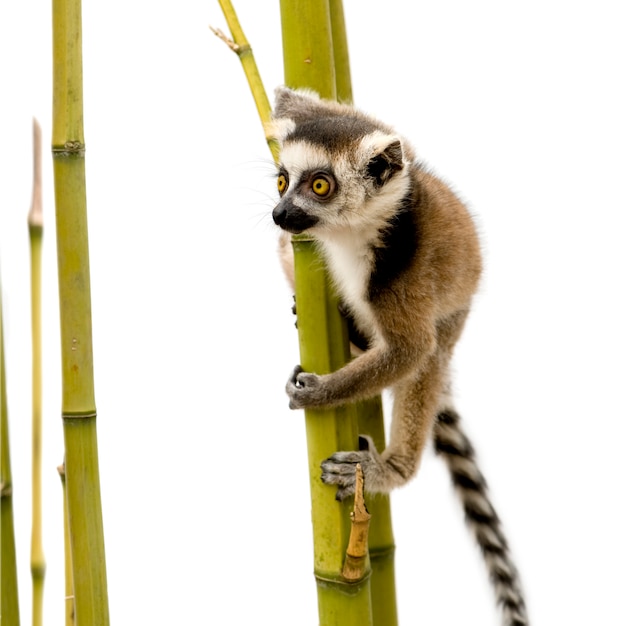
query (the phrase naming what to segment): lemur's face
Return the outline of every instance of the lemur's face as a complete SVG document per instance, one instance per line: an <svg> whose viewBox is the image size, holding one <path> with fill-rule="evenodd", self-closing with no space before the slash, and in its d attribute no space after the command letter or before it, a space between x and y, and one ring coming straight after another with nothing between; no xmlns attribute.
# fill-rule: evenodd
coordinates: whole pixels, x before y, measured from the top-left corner
<svg viewBox="0 0 626 626"><path fill-rule="evenodd" d="M279 120L284 133L279 139L281 144L281 161L278 172L277 185L280 199L273 213L274 222L286 231L297 234L309 230L318 233L357 228L365 222L377 221L387 216L381 215L380 206L394 201L405 192L406 185L400 182L407 177L399 175L405 168L401 143L396 137L383 133L372 124L361 119L334 115L313 119L297 124L291 119Z"/></svg>

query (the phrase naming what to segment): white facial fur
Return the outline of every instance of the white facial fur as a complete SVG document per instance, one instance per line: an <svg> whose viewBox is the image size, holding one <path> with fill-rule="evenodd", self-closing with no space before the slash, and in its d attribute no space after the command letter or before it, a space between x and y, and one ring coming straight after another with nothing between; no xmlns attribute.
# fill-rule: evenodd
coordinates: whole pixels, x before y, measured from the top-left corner
<svg viewBox="0 0 626 626"><path fill-rule="evenodd" d="M357 149L338 156L332 156L322 147L303 141L288 141L282 146L281 161L290 178L290 188L287 192L297 206L308 207L320 217L320 221L311 231L320 240L343 235L344 231L358 231L359 237L369 243L373 242L397 209L398 204L408 190L409 181L406 167L378 189L364 175L367 163L397 138L377 131L362 139ZM301 173L317 169L329 171L334 174L338 187L336 195L327 201L316 203L297 200L294 190Z"/></svg>

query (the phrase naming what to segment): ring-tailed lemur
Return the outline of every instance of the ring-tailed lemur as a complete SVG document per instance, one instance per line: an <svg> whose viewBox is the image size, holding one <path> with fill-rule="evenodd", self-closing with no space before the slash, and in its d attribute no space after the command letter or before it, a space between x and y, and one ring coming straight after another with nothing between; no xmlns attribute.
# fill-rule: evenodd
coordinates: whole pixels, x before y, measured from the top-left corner
<svg viewBox="0 0 626 626"><path fill-rule="evenodd" d="M452 352L464 325L481 272L481 256L476 230L467 209L447 186L418 163L411 146L388 126L350 107L318 98L315 94L278 88L271 131L281 146L277 183L280 199L273 212L273 220L286 233L310 232L319 245L341 299L359 333L366 339L366 349L338 371L320 376L296 367L286 386L291 408L333 406L371 396L391 387L394 399L389 445L379 454L369 436L359 437L360 451L338 452L322 463L322 481L336 486L339 501L355 493L355 463L363 467L366 492L386 492L405 483L416 473L425 443L432 435L436 452L445 459L464 508L467 521L483 553L506 626L527 626L526 610L517 572L511 559L499 520L487 496L485 481L475 461L473 450L461 428L449 394L448 368ZM282 254L290 252L286 236L282 238ZM283 264L292 280L289 262Z"/></svg>

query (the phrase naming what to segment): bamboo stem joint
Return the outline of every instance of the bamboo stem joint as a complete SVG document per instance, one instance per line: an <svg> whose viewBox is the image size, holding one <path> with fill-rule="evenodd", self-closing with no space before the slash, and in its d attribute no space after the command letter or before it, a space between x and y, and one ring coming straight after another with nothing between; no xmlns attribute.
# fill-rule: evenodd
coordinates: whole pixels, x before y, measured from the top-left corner
<svg viewBox="0 0 626 626"><path fill-rule="evenodd" d="M62 146L53 146L52 149L53 158L59 158L76 156L77 157L84 157L86 148L85 144L79 141L68 141Z"/></svg>

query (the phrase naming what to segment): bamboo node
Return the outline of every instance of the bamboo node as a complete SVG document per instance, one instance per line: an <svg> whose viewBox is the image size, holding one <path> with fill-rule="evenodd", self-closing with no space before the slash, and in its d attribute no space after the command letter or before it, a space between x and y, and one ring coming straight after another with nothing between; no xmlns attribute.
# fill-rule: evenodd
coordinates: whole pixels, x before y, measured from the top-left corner
<svg viewBox="0 0 626 626"><path fill-rule="evenodd" d="M45 579L46 568L46 564L44 560L40 563L35 563L31 564L31 574L33 578L41 579Z"/></svg>
<svg viewBox="0 0 626 626"><path fill-rule="evenodd" d="M12 494L12 488L11 484L7 483L0 483L0 497L10 497Z"/></svg>
<svg viewBox="0 0 626 626"><path fill-rule="evenodd" d="M314 571L314 577L317 582L324 585L343 586L348 589L359 585L371 577L371 569L367 569L360 578L350 578L345 576L342 571L341 576L337 577L325 576Z"/></svg>
<svg viewBox="0 0 626 626"><path fill-rule="evenodd" d="M62 146L53 146L52 151L53 157L68 157L75 156L84 157L86 147L82 142L78 141L68 141Z"/></svg>
<svg viewBox="0 0 626 626"><path fill-rule="evenodd" d="M62 419L65 420L82 419L95 418L98 416L94 410L93 412L75 413L62 413Z"/></svg>
<svg viewBox="0 0 626 626"><path fill-rule="evenodd" d="M393 558L395 553L396 549L395 545L389 545L389 546L374 548L370 548L369 551L370 558L375 559L381 560L389 558Z"/></svg>

